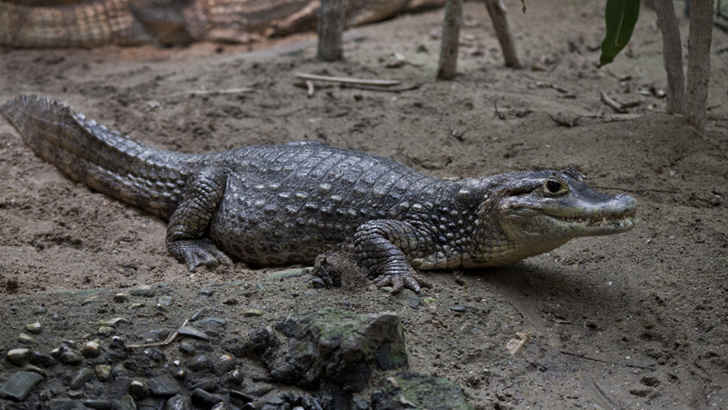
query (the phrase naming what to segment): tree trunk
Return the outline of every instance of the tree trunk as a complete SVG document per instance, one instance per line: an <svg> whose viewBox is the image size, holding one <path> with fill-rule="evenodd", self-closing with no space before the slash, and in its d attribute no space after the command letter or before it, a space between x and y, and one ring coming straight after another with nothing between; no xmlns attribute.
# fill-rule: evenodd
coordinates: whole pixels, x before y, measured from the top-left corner
<svg viewBox="0 0 728 410"><path fill-rule="evenodd" d="M345 16L346 12L347 0L321 0L321 4L318 13L317 29L318 39L317 58L324 61L336 61L343 59L343 34L346 20Z"/></svg>
<svg viewBox="0 0 728 410"><path fill-rule="evenodd" d="M713 0L691 0L690 15L690 26L688 44L688 62L687 101L686 112L688 116L688 121L701 131L704 127L706 112L706 107L711 69L710 68L710 54L712 38L713 18Z"/></svg>
<svg viewBox="0 0 728 410"><path fill-rule="evenodd" d="M445 7L445 16L443 22L441 40L441 46L437 76L438 79L449 80L455 77L457 69L458 52L460 28L462 23L462 0L448 0Z"/></svg>
<svg viewBox="0 0 728 410"><path fill-rule="evenodd" d="M663 51L663 60L667 78L668 91L667 96L667 112L681 114L685 113L685 86L683 66L681 36L677 19L675 13L672 0L659 0L654 3L655 10L657 15L657 23L662 35Z"/></svg>
<svg viewBox="0 0 728 410"><path fill-rule="evenodd" d="M501 0L483 0L494 27L504 58L506 67L521 68L522 66L519 60L509 26L505 6Z"/></svg>

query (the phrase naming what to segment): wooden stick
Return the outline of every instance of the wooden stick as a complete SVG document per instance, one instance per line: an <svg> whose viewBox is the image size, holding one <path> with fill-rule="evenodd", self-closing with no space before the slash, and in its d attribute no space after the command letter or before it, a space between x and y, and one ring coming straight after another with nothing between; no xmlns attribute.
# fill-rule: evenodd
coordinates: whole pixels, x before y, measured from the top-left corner
<svg viewBox="0 0 728 410"><path fill-rule="evenodd" d="M673 2L669 1L655 1L654 6L657 17L657 24L661 32L662 38L663 64L667 75L668 91L667 95L668 99L666 109L668 113L675 113L680 114L685 112L685 85L683 69L682 48L679 26L674 9Z"/></svg>
<svg viewBox="0 0 728 410"><path fill-rule="evenodd" d="M690 23L688 43L688 56L686 113L689 122L699 130L703 131L705 124L706 108L711 71L711 50L713 19L713 0L695 0L690 3Z"/></svg>
<svg viewBox="0 0 728 410"><path fill-rule="evenodd" d="M514 41L510 29L507 18L506 10L505 6L501 0L483 0L491 20L503 53L506 67L521 68L522 66L517 54Z"/></svg>
<svg viewBox="0 0 728 410"><path fill-rule="evenodd" d="M375 86L381 86L385 87L398 85L402 82L395 80L381 80L363 79L347 77L336 77L319 75L304 73L296 73L295 76L302 79L306 80L323 81L339 83L364 85Z"/></svg>
<svg viewBox="0 0 728 410"><path fill-rule="evenodd" d="M608 96L604 91L600 91L600 97L601 101L613 109L615 112L623 114L627 112L623 106L615 100Z"/></svg>
<svg viewBox="0 0 728 410"><path fill-rule="evenodd" d="M337 61L343 59L343 36L346 20L345 16L347 0L321 0L318 15L317 27L318 37L317 58L323 61Z"/></svg>
<svg viewBox="0 0 728 410"><path fill-rule="evenodd" d="M462 23L462 0L448 0L445 7L445 15L442 26L441 45L437 75L437 79L446 80L451 80L456 76L457 66L460 29Z"/></svg>

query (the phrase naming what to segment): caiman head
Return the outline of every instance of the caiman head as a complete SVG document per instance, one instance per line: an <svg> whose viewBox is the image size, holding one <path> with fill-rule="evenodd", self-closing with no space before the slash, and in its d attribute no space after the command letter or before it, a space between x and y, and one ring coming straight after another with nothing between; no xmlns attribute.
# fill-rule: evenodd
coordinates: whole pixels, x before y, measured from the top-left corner
<svg viewBox="0 0 728 410"><path fill-rule="evenodd" d="M474 258L483 261L488 260L488 265L508 263L551 250L576 237L616 234L630 230L635 225L636 199L626 194L609 195L590 188L584 181L583 175L572 169L561 171L549 170L503 174L480 181L487 197L479 206L478 212L476 240L478 249L472 251Z"/></svg>

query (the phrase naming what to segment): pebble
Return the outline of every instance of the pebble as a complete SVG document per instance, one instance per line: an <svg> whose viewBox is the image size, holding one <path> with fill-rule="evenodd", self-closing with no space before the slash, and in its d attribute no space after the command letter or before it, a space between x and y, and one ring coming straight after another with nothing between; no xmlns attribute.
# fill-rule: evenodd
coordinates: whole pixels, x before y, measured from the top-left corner
<svg viewBox="0 0 728 410"><path fill-rule="evenodd" d="M56 357L60 362L69 365L75 365L81 363L83 359L80 354L64 344L60 347L53 350L52 355Z"/></svg>
<svg viewBox="0 0 728 410"><path fill-rule="evenodd" d="M100 344L98 340L93 340L85 343L81 349L81 353L84 357L89 358L94 358L99 356L100 352Z"/></svg>
<svg viewBox="0 0 728 410"><path fill-rule="evenodd" d="M83 392L79 390L68 390L66 393L70 398L75 399L81 398L83 396Z"/></svg>
<svg viewBox="0 0 728 410"><path fill-rule="evenodd" d="M155 291L152 287L147 285L144 285L137 288L130 290L130 295L138 297L151 297L155 296Z"/></svg>
<svg viewBox="0 0 728 410"><path fill-rule="evenodd" d="M202 288L201 290L200 288L199 294L202 296L211 297L215 292L215 290L210 288Z"/></svg>
<svg viewBox="0 0 728 410"><path fill-rule="evenodd" d="M228 298L222 301L223 304L233 306L233 305L237 305L239 303L238 299L234 298Z"/></svg>
<svg viewBox="0 0 728 410"><path fill-rule="evenodd" d="M108 400L96 399L88 399L90 400L85 400L81 403L86 407L98 410L108 410L112 409L113 402Z"/></svg>
<svg viewBox="0 0 728 410"><path fill-rule="evenodd" d="M84 367L79 370L71 380L70 385L71 389L77 390L84 386L85 383L90 380L94 376L94 372L91 368Z"/></svg>
<svg viewBox="0 0 728 410"><path fill-rule="evenodd" d="M182 368L178 368L180 369L176 369L173 373L173 375L176 379L181 380L185 379L186 375L187 375L186 371Z"/></svg>
<svg viewBox="0 0 728 410"><path fill-rule="evenodd" d="M124 303L128 301L129 299L129 295L125 293L118 293L114 295L112 299L115 303Z"/></svg>
<svg viewBox="0 0 728 410"><path fill-rule="evenodd" d="M19 366L23 365L28 359L30 355L30 349L24 348L15 348L17 349L12 349L8 351L7 356L7 360L12 363Z"/></svg>
<svg viewBox="0 0 728 410"><path fill-rule="evenodd" d="M38 334L42 331L42 327L41 323L36 321L36 322L28 324L25 327L26 331L27 331L33 334Z"/></svg>
<svg viewBox="0 0 728 410"><path fill-rule="evenodd" d="M183 326L185 327L181 327L178 331L178 334L185 336L193 337L207 341L209 338L205 333L193 327L189 326Z"/></svg>
<svg viewBox="0 0 728 410"><path fill-rule="evenodd" d="M234 357L228 354L222 354L219 358L216 364L216 374L222 374L226 373L234 368L236 364Z"/></svg>
<svg viewBox="0 0 728 410"><path fill-rule="evenodd" d="M153 395L158 396L164 397L168 397L173 396L180 392L180 388L178 382L174 379L168 375L165 374L149 379L148 382L149 389Z"/></svg>
<svg viewBox="0 0 728 410"><path fill-rule="evenodd" d="M96 376L98 380L103 382L108 381L111 375L111 369L112 369L110 365L102 364L98 364L100 365L96 365L94 369Z"/></svg>
<svg viewBox="0 0 728 410"><path fill-rule="evenodd" d="M171 296L166 295L164 296L160 296L158 299L158 306L167 307L171 305L173 300Z"/></svg>
<svg viewBox="0 0 728 410"><path fill-rule="evenodd" d="M185 341L183 341L178 345L178 349L184 354L188 355L192 355L196 353L196 350L193 344L189 342Z"/></svg>
<svg viewBox="0 0 728 410"><path fill-rule="evenodd" d="M30 353L29 362L35 365L47 368L55 365L56 361L50 354L34 351Z"/></svg>
<svg viewBox="0 0 728 410"><path fill-rule="evenodd" d="M202 327L225 327L227 323L227 322L224 318L212 317L208 317L198 321L197 324Z"/></svg>
<svg viewBox="0 0 728 410"><path fill-rule="evenodd" d="M165 403L164 410L187 410L192 409L188 399L183 396L178 394L168 399Z"/></svg>
<svg viewBox="0 0 728 410"><path fill-rule="evenodd" d="M101 326L97 331L97 333L98 335L107 337L113 334L114 333L114 329L112 327L108 326Z"/></svg>
<svg viewBox="0 0 728 410"><path fill-rule="evenodd" d="M112 408L115 410L137 410L136 404L131 396L127 394L119 400L112 404Z"/></svg>
<svg viewBox="0 0 728 410"><path fill-rule="evenodd" d="M454 305L450 307L450 311L451 310L455 312L462 313L466 311L467 309L465 306L461 305Z"/></svg>
<svg viewBox="0 0 728 410"><path fill-rule="evenodd" d="M223 397L208 392L202 389L198 388L192 392L192 399L193 403L202 406L210 407L222 401L223 401Z"/></svg>
<svg viewBox="0 0 728 410"><path fill-rule="evenodd" d="M36 343L35 339L32 336L25 333L20 333L18 336L18 340L20 343L27 344L32 344Z"/></svg>
<svg viewBox="0 0 728 410"><path fill-rule="evenodd" d="M257 309L249 309L244 311L243 310L242 315L245 317L252 317L261 316L265 313L261 310Z"/></svg>
<svg viewBox="0 0 728 410"><path fill-rule="evenodd" d="M210 360L207 355L202 354L194 357L191 360L188 364L188 366L191 370L196 371L206 370L211 368L212 364Z"/></svg>
<svg viewBox="0 0 728 410"><path fill-rule="evenodd" d="M38 384L43 378L43 376L35 372L23 371L18 371L10 376L6 382L0 387L0 397L7 398L13 400L20 401L24 400L36 384Z"/></svg>
<svg viewBox="0 0 728 410"><path fill-rule="evenodd" d="M134 398L138 400L145 398L149 395L149 389L147 385L144 381L135 379L129 384L128 390L130 395Z"/></svg>
<svg viewBox="0 0 728 410"><path fill-rule="evenodd" d="M244 376L243 372L238 369L234 369L226 373L222 378L222 383L226 386L231 388L236 387L240 387L244 380Z"/></svg>
<svg viewBox="0 0 728 410"><path fill-rule="evenodd" d="M113 327L120 323L129 323L131 322L127 319L122 317L117 317L106 320L103 320L98 322L99 325L104 326L109 326Z"/></svg>

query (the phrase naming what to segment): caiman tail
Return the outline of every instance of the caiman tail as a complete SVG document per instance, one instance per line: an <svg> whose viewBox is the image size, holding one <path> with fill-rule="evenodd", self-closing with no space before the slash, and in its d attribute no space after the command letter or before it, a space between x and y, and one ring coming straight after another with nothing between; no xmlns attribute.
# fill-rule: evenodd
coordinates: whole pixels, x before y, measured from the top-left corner
<svg viewBox="0 0 728 410"><path fill-rule="evenodd" d="M201 156L171 152L149 147L122 136L118 132L109 130L95 121L86 119L83 114L73 112L69 107L45 97L31 96L17 96L0 107L0 112L19 132L27 145L39 156L52 164L74 181L81 182L95 190L166 219L175 208L182 195L186 179Z"/></svg>

